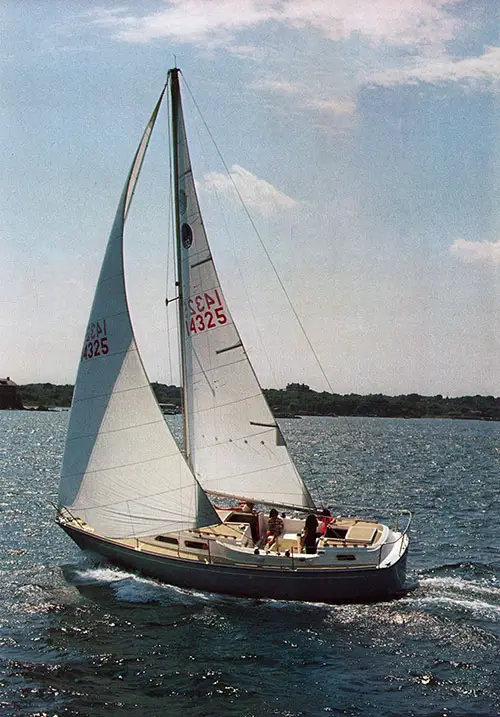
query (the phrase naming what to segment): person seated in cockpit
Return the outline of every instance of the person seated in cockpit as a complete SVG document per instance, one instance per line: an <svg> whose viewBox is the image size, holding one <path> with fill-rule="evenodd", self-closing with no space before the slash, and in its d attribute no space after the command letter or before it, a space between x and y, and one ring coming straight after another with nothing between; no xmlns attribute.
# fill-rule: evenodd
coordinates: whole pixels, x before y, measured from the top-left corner
<svg viewBox="0 0 500 717"><path fill-rule="evenodd" d="M283 520L279 517L278 512L274 507L270 510L267 527L260 545L268 549L272 547L283 532L284 528Z"/></svg>

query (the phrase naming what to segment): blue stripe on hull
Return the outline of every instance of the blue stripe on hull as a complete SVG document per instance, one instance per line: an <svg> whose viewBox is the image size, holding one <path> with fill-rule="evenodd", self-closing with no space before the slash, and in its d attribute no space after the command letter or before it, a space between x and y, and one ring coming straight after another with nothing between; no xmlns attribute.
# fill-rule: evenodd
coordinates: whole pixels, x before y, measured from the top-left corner
<svg viewBox="0 0 500 717"><path fill-rule="evenodd" d="M339 570L311 569L295 570L210 564L162 556L133 549L63 524L63 528L81 549L96 553L117 565L175 586L242 597L313 602L338 603L372 602L401 596L404 592L407 549L397 562L389 567L381 569L367 568Z"/></svg>

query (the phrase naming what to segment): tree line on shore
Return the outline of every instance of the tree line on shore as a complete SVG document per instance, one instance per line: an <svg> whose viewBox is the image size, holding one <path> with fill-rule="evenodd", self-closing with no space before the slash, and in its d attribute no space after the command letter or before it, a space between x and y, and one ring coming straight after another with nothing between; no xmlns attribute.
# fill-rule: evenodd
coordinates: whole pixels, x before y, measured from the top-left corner
<svg viewBox="0 0 500 717"><path fill-rule="evenodd" d="M359 395L354 393L341 395L314 391L307 384L289 383L285 389L264 389L266 398L277 417L302 415L418 418L443 418L489 420L500 420L500 398L480 395L451 398L440 395L424 396L414 393L396 396L380 394ZM74 388L71 384L59 385L44 382L43 384L28 384L18 387L24 407L50 408L54 407L65 408L70 407ZM177 407L181 406L181 388L156 382L151 385L159 403Z"/></svg>

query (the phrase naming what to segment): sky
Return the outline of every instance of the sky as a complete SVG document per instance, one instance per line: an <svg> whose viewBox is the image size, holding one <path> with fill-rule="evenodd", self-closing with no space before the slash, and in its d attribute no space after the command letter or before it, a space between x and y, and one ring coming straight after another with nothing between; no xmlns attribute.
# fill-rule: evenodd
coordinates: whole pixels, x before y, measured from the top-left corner
<svg viewBox="0 0 500 717"><path fill-rule="evenodd" d="M126 175L144 127L163 86L168 69L176 64L183 70L183 98L193 166L212 250L229 305L263 387L285 387L288 382L303 382L315 389L349 394L500 395L500 7L497 0L207 0L148 1L4 0L0 7L0 134L0 375L21 384L32 382L73 383L100 264ZM152 381L179 383L174 315L165 309L165 296L175 296L171 269L167 111L158 120L128 222L125 249L131 313L145 364Z"/></svg>

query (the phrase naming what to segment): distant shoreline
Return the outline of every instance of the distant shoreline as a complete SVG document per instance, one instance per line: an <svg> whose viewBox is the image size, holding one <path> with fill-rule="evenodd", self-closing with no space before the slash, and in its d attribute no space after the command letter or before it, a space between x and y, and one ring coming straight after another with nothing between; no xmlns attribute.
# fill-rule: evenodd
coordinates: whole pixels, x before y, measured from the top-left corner
<svg viewBox="0 0 500 717"><path fill-rule="evenodd" d="M496 421L500 420L500 398L492 396L468 396L449 398L441 395L425 396L413 393L405 395L391 396L380 394L361 395L357 394L334 394L313 391L308 385L291 383L284 389L263 389L271 408L277 417L314 416L346 416L396 418L443 418L463 420L475 420ZM70 408L74 385L62 384L40 383L19 385L19 393L24 407L29 410L45 410L53 408ZM179 408L181 404L181 391L179 387L153 382L152 386L159 403Z"/></svg>

